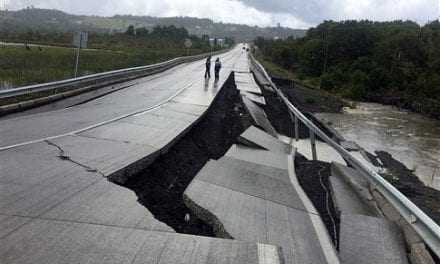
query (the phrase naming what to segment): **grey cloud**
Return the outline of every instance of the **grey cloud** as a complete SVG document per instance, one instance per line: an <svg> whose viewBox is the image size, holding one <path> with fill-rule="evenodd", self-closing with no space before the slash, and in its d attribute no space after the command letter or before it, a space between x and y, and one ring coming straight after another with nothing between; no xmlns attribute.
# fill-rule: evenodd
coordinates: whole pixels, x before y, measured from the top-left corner
<svg viewBox="0 0 440 264"><path fill-rule="evenodd" d="M325 20L364 19L377 20L381 21L385 20L406 19L414 20L421 23L436 19L440 16L440 0L275 0L271 1L261 0L239 0L248 5L267 12L287 12L301 20L311 24L317 24Z"/></svg>
<svg viewBox="0 0 440 264"><path fill-rule="evenodd" d="M308 23L314 24L318 23L322 21L326 14L326 6L332 1L318 0L275 0L271 1L263 0L239 0L249 6L251 6L263 11L268 12L276 12L280 13L285 12L289 13L302 20Z"/></svg>
<svg viewBox="0 0 440 264"><path fill-rule="evenodd" d="M316 25L324 20L363 19L380 20L411 19L421 23L438 18L439 14L439 0L206 0L202 1L198 0L75 0L2 0L7 2L8 8L15 9L32 5L43 8L53 8L77 14L100 15L110 16L117 14L127 14L161 16L191 16L212 18L217 21L240 23L263 26L274 25L279 21L285 26L306 28L311 25Z"/></svg>

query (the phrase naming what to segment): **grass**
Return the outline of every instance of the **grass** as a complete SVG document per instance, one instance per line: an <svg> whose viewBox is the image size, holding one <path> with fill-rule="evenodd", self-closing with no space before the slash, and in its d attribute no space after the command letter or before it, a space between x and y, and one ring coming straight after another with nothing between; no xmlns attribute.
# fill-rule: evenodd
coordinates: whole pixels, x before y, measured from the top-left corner
<svg viewBox="0 0 440 264"><path fill-rule="evenodd" d="M283 68L267 59L263 56L257 54L256 58L271 75L279 77L289 79L293 79L291 80L297 79L297 76L293 73Z"/></svg>
<svg viewBox="0 0 440 264"><path fill-rule="evenodd" d="M320 89L320 78L307 78L305 79L300 77L296 74L295 73L284 68L272 62L268 59L261 55L257 55L257 59L265 68L271 75L276 77L293 80L298 83L299 83L308 88L313 89Z"/></svg>
<svg viewBox="0 0 440 264"><path fill-rule="evenodd" d="M74 67L76 55L75 50L71 48L53 47L40 49L33 47L29 50L23 47L8 47L0 47L0 85L7 84L16 87L65 79L74 77ZM102 72L119 69L146 65L163 61L176 57L186 55L186 50L171 49L155 50L139 50L131 51L126 49L122 51L82 50L81 53L79 71L79 76ZM199 53L202 51L193 50L192 54Z"/></svg>

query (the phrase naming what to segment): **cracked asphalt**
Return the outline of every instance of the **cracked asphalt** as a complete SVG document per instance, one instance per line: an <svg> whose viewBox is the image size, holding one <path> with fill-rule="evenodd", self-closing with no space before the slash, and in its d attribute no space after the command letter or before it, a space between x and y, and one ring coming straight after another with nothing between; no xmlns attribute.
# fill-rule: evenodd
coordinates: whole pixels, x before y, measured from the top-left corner
<svg viewBox="0 0 440 264"><path fill-rule="evenodd" d="M190 237L176 234L172 228L156 219L148 210L139 203L134 192L109 181L121 182L149 166L162 153L166 151L190 129L203 115L232 71L248 69L247 54L239 47L220 56L224 66L218 81L203 79L204 61L184 64L154 76L139 79L135 85L71 107L40 112L0 119L0 263L103 263L105 259L125 263L139 263L148 258L160 258L169 264L181 259L183 249L191 250L197 256L206 256L213 260L221 260L226 254L235 257L226 251L232 244L246 254L236 263L253 263L258 260L258 253L265 248L258 245L235 241L225 242L209 238ZM207 246L194 248L194 240ZM166 250L167 254L155 254ZM184 263L193 263L190 258Z"/></svg>

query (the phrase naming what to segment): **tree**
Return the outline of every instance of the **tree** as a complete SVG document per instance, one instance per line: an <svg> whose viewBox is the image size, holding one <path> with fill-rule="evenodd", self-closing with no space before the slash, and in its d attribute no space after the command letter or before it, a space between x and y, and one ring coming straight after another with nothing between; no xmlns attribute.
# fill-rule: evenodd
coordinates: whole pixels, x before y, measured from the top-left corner
<svg viewBox="0 0 440 264"><path fill-rule="evenodd" d="M393 101L408 107L418 104L418 108L413 110L428 113L436 117L440 117L440 111L432 111L432 109L440 109L440 21L434 21L422 27L415 22L409 21L375 22L365 20L361 21L348 20L339 22L327 21L307 31L306 36L300 39L290 38L282 40L265 39L261 37L256 38L254 42L265 58L288 70L294 70L297 75L313 81L320 80L321 88L329 90L355 99L385 102ZM415 97L418 103L414 104Z"/></svg>
<svg viewBox="0 0 440 264"><path fill-rule="evenodd" d="M143 37L147 37L149 35L149 31L144 27L140 27L142 28L137 28L136 31L136 36Z"/></svg>
<svg viewBox="0 0 440 264"><path fill-rule="evenodd" d="M129 26L126 31L125 34L130 36L134 36L136 32L134 27L133 25L129 25Z"/></svg>

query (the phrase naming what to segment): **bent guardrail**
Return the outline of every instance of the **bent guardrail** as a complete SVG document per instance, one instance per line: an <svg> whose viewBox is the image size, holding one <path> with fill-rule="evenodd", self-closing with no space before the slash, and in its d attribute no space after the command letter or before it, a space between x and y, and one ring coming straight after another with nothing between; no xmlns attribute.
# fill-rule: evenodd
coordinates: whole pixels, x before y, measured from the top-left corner
<svg viewBox="0 0 440 264"><path fill-rule="evenodd" d="M195 61L206 57L211 54L215 55L225 52L229 50L223 50L212 53L206 53L193 56L180 57L167 61L155 64L144 66L123 69L100 73L69 79L47 83L27 86L4 90L0 90L0 101L4 99L9 99L14 97L23 96L35 93L50 92L51 95L56 94L60 91L65 92L81 88L88 85L95 85L103 82L122 77L133 78L141 77L144 72L146 75L160 71L165 70L180 64Z"/></svg>
<svg viewBox="0 0 440 264"><path fill-rule="evenodd" d="M289 114L294 115L295 129L295 136L298 140L298 120L308 127L310 132L313 156L316 160L316 151L314 148L314 143L315 135L319 136L322 140L332 147L352 166L366 177L369 181L401 215L405 220L418 234L436 255L440 258L440 227L428 216L419 208L398 190L375 171L362 163L336 142L328 136L291 103L278 87L274 84L270 77L262 65L250 54L251 62L255 67L267 80L285 104L289 110Z"/></svg>

